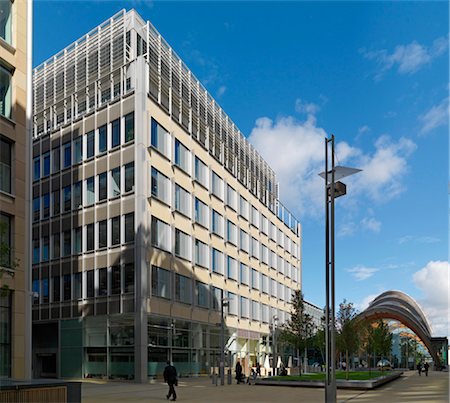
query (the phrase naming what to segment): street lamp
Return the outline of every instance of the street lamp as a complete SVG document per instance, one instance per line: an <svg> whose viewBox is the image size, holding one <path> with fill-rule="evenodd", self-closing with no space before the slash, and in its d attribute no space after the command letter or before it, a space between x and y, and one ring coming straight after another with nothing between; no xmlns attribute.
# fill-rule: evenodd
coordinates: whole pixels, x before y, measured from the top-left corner
<svg viewBox="0 0 450 403"><path fill-rule="evenodd" d="M325 181L325 205L326 217L325 221L326 243L325 263L326 269L326 306L325 310L326 332L326 368L325 403L336 403L336 398L335 354L335 243L334 234L335 230L334 203L335 198L342 196L346 194L346 185L338 180L361 171L360 169L339 166L335 166L334 141L334 135L329 139L325 137L325 171L319 174ZM331 143L331 169L329 170L328 144Z"/></svg>
<svg viewBox="0 0 450 403"><path fill-rule="evenodd" d="M221 356L219 368L220 373L221 385L224 385L224 377L225 379L224 369L225 365L224 364L225 358L224 349L225 351L224 330L224 307L228 307L229 303L229 302L228 298L224 298L224 292L222 288L221 293L221 346Z"/></svg>
<svg viewBox="0 0 450 403"><path fill-rule="evenodd" d="M273 366L273 371L272 376L276 376L276 364L277 366L276 359L276 325L278 321L278 317L274 314L272 318L272 322L269 326L270 331L273 332L272 337Z"/></svg>

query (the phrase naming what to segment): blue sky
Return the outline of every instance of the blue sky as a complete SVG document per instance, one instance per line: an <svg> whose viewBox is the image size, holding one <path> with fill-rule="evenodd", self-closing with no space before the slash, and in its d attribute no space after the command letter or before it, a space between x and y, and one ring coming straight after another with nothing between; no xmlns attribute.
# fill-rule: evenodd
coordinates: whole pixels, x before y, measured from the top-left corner
<svg viewBox="0 0 450 403"><path fill-rule="evenodd" d="M449 11L447 2L283 2L219 2L79 2L36 1L34 7L34 65L39 64L121 9L135 8L145 20L150 20L277 172L281 187L282 200L301 220L303 227L303 289L307 299L320 306L324 306L324 227L322 182L316 175L323 169L323 137L335 133L338 159L341 164L364 168L363 172L347 180L348 195L336 202L336 292L337 304L345 297L362 309L373 296L389 289L402 290L417 299L429 317L436 334L447 334L448 282L448 137L449 55L448 51Z"/></svg>

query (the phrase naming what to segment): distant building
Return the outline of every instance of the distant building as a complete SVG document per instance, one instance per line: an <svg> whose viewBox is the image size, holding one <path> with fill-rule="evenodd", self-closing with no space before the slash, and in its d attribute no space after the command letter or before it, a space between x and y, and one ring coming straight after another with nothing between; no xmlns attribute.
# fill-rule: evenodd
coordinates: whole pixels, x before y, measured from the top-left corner
<svg viewBox="0 0 450 403"><path fill-rule="evenodd" d="M30 209L29 199L31 134L29 124L31 120L31 35L32 1L23 1L1 0L0 5L0 229L0 242L4 248L0 257L0 266L4 273L0 281L0 286L9 286L9 291L4 295L0 295L0 378L7 377L21 379L30 377L31 359L31 303L29 291L29 236L31 229L29 213Z"/></svg>
<svg viewBox="0 0 450 403"><path fill-rule="evenodd" d="M324 309L317 306L307 301L304 301L305 311L305 313L309 314L311 317L316 331L324 326L324 317L325 319Z"/></svg>
<svg viewBox="0 0 450 403"><path fill-rule="evenodd" d="M281 325L289 315L291 294L301 286L300 224L278 201L278 186L274 172L238 130L235 125L149 22L145 23L135 11L122 11L34 69L33 202L33 318L33 363L35 376L125 378L141 381L162 372L166 359L172 359L182 374L209 374L213 366L217 366L220 354L220 308L222 297L227 300L225 345L231 357L231 366L239 358L245 369L258 360L262 363L271 350L266 341L270 324Z"/></svg>

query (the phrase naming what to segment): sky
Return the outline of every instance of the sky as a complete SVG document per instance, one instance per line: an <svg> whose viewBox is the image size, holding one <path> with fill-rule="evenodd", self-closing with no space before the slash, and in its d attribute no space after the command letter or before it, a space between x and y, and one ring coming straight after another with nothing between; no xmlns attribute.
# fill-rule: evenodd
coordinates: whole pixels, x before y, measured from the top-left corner
<svg viewBox="0 0 450 403"><path fill-rule="evenodd" d="M431 324L434 335L448 335L448 291L449 287L448 238L449 20L448 2L227 2L69 1L39 1L34 2L34 66L38 65L123 8L135 8L144 19L152 23L276 172L280 187L280 199L302 222L302 287L306 299L322 308L325 304L324 217L323 182L317 174L324 170L324 138L334 133L336 140L336 156L339 164L360 168L362 172L347 179L347 196L336 200L336 304L347 298L361 311L377 295L386 290L400 290L412 296L424 310Z"/></svg>

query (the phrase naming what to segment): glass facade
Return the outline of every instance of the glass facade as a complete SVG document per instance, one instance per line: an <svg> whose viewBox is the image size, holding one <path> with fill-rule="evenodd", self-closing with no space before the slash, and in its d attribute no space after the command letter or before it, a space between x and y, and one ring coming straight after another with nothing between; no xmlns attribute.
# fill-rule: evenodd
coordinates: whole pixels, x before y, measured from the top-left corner
<svg viewBox="0 0 450 403"><path fill-rule="evenodd" d="M0 377L11 377L11 296L9 292L4 295L0 294Z"/></svg>

